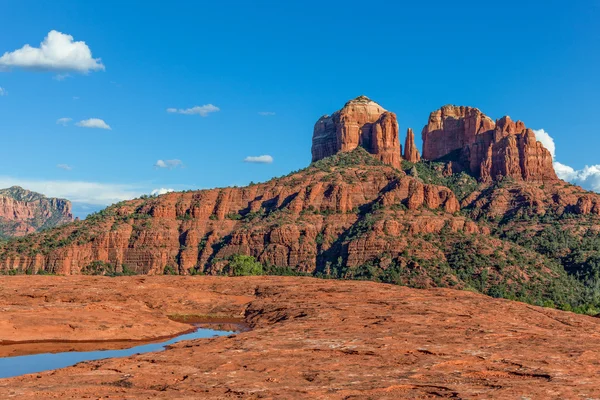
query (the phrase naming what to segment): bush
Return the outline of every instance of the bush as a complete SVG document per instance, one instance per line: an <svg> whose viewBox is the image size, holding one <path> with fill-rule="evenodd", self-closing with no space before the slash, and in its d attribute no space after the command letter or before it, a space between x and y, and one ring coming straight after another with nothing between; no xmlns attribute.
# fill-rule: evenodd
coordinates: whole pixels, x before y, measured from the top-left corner
<svg viewBox="0 0 600 400"><path fill-rule="evenodd" d="M165 266L163 271L163 275L176 275L177 273L176 268L170 265L166 265L168 266Z"/></svg>
<svg viewBox="0 0 600 400"><path fill-rule="evenodd" d="M253 256L241 255L234 255L230 260L227 268L227 272L231 275L236 276L250 276L261 275L264 273L262 264L259 263Z"/></svg>
<svg viewBox="0 0 600 400"><path fill-rule="evenodd" d="M83 268L82 267L81 273L84 275L100 275L112 277L123 276L128 276L137 275L137 273L126 265L122 264L122 272L117 272L117 267L112 264L97 260L92 262ZM37 274L43 274L40 269Z"/></svg>
<svg viewBox="0 0 600 400"><path fill-rule="evenodd" d="M82 267L81 273L84 275L109 275L115 276L115 267L108 263L101 261L97 260L92 262L83 268Z"/></svg>

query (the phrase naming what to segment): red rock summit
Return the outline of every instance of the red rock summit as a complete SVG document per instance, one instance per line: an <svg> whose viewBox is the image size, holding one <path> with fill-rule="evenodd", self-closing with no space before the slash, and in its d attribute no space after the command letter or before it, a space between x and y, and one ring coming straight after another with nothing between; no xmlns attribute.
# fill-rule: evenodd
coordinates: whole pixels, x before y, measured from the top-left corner
<svg viewBox="0 0 600 400"><path fill-rule="evenodd" d="M360 146L364 148L383 162L397 168L401 168L401 146L399 140L397 119L395 114L387 111L383 107L364 96L360 96L344 104L346 105L340 110L335 112L331 116L327 115L320 118L315 125L312 144L312 162L317 161L341 151L350 151Z"/></svg>
<svg viewBox="0 0 600 400"><path fill-rule="evenodd" d="M534 132L519 121L513 121L507 116L494 121L476 108L447 105L430 114L428 123L422 131L423 143L423 158L431 160L446 159L457 163L463 169L485 182L493 181L500 177L510 177L514 179L528 181L558 181L553 167L551 154L536 138Z"/></svg>

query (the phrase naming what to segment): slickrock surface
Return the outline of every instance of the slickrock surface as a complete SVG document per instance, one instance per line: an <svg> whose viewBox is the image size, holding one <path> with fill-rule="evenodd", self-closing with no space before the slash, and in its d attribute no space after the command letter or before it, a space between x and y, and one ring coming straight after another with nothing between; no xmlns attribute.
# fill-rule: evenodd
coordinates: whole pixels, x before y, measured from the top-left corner
<svg viewBox="0 0 600 400"><path fill-rule="evenodd" d="M252 292L231 294L219 291L205 290L201 293L193 291L193 279L176 284L176 280L165 277L161 280L148 280L144 277L125 279L104 279L100 277L89 277L81 279L71 279L67 277L51 277L23 276L19 277L3 277L0 289L0 356L4 356L14 347L16 351L23 352L23 346L2 346L8 344L16 344L59 341L64 342L74 342L146 340L176 335L192 329L189 324L172 321L168 316L186 315L215 316L240 316L240 306L251 300Z"/></svg>
<svg viewBox="0 0 600 400"><path fill-rule="evenodd" d="M500 177L510 177L517 180L534 181L558 181L553 167L551 153L537 141L532 130L525 127L522 121L513 122L507 115L494 122L477 108L447 105L431 113L427 124L422 130L423 144L423 159L434 160L448 157L459 163L466 170L485 182L495 181Z"/></svg>
<svg viewBox="0 0 600 400"><path fill-rule="evenodd" d="M62 331L69 322L35 317L46 309L67 312L77 324L77 336L84 337L130 338L132 333L124 328L121 313L134 324L147 325L145 335L162 334L169 329L168 313L218 313L243 316L254 329L234 336L182 342L163 352L83 363L66 369L0 380L0 398L38 399L43 398L79 399L86 398L141 399L236 398L399 399L457 398L506 399L599 398L600 392L600 319L447 289L420 290L383 284L290 277L134 277L112 278L86 277L11 277L3 280L0 305L13 311L0 313L1 338L52 338L51 331ZM100 315L111 334L103 336L96 330ZM13 330L9 328L18 310L22 323ZM127 305L118 313L113 309L118 302ZM97 313L88 313L89 304L95 304Z"/></svg>
<svg viewBox="0 0 600 400"><path fill-rule="evenodd" d="M401 168L401 147L398 134L398 123L395 114L387 111L382 107L365 96L360 96L344 104L343 108L330 116L323 116L317 122L314 128L312 150L312 161L316 161L335 154L340 151L350 151L360 146L364 148L370 153L376 156L379 160L396 168Z"/></svg>
<svg viewBox="0 0 600 400"><path fill-rule="evenodd" d="M5 237L19 237L45 228L49 228L73 221L73 216L71 210L71 204L68 200L53 198L48 198L38 193L32 192L16 186L6 189L0 189L0 238Z"/></svg>

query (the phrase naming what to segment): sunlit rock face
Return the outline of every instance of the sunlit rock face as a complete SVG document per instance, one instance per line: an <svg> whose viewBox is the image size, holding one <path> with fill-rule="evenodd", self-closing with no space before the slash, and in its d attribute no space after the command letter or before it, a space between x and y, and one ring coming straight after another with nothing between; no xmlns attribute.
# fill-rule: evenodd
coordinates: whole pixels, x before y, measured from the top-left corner
<svg viewBox="0 0 600 400"><path fill-rule="evenodd" d="M312 143L312 162L317 161L341 151L350 151L360 146L364 148L383 162L396 168L400 168L401 156L401 147L398 134L398 124L395 114L387 111L381 106L365 96L360 96L344 104L343 108L329 116L323 116L315 124Z"/></svg>

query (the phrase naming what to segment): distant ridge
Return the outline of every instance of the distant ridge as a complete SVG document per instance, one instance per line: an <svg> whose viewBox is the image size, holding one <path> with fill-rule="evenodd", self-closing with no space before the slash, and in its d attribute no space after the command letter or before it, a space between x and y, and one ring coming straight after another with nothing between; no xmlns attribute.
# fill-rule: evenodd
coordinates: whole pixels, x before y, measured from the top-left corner
<svg viewBox="0 0 600 400"><path fill-rule="evenodd" d="M42 194L24 189L18 186L14 186L6 189L0 189L0 238L17 237L53 227L73 221L70 201L64 199L52 198L48 198Z"/></svg>

